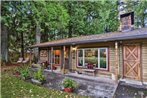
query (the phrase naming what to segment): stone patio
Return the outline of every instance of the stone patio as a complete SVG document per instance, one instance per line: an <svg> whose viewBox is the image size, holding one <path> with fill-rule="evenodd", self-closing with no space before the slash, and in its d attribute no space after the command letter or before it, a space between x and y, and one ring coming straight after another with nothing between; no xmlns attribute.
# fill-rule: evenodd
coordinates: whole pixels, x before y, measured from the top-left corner
<svg viewBox="0 0 147 98"><path fill-rule="evenodd" d="M114 94L117 87L117 83L116 83L111 79L98 77L83 75L84 74L71 73L64 75L63 75L59 73L54 73L53 71L53 73L49 71L44 71L44 73L47 78L47 80L45 84L44 85L45 87L59 90L61 90L64 88L61 85L61 81L65 78L67 77L72 79L78 82L79 84L79 88L77 89L75 89L74 93L85 96L89 96L93 98L112 98Z"/></svg>

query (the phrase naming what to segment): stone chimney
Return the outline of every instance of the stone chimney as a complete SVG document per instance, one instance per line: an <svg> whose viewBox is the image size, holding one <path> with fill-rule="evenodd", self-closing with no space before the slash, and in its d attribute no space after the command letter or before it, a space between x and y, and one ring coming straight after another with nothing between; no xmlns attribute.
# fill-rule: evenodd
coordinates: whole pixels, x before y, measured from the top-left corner
<svg viewBox="0 0 147 98"><path fill-rule="evenodd" d="M120 14L119 18L120 16L120 24L119 31L124 32L128 31L133 30L134 26L133 27L134 23L134 12L127 12L129 13Z"/></svg>

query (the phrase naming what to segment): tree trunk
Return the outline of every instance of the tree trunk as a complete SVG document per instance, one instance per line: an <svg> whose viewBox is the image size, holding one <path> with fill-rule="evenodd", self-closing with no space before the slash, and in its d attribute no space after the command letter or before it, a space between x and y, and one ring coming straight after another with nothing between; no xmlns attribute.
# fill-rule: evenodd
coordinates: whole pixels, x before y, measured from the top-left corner
<svg viewBox="0 0 147 98"><path fill-rule="evenodd" d="M145 15L146 14L142 13L141 24L142 29L144 26L145 28L145 22L144 24L145 20Z"/></svg>
<svg viewBox="0 0 147 98"><path fill-rule="evenodd" d="M2 26L1 39L1 59L2 61L7 63L8 61L8 33L7 28L4 24L0 25Z"/></svg>
<svg viewBox="0 0 147 98"><path fill-rule="evenodd" d="M68 38L71 38L72 36L72 27L71 23L69 23L68 34Z"/></svg>
<svg viewBox="0 0 147 98"><path fill-rule="evenodd" d="M36 30L36 44L40 43L41 37L40 31L40 27L39 23L37 23L36 28L35 32ZM39 48L34 48L35 56L35 63L37 63L37 62L39 58L38 59L39 55Z"/></svg>
<svg viewBox="0 0 147 98"><path fill-rule="evenodd" d="M36 30L36 44L40 43L41 37L40 31L40 27L39 23L37 23Z"/></svg>
<svg viewBox="0 0 147 98"><path fill-rule="evenodd" d="M68 38L71 38L72 36L72 32L73 34L72 30L73 28L71 18L69 22L68 25ZM71 17L72 17L72 7L70 2L69 1L68 8L68 12L70 16Z"/></svg>
<svg viewBox="0 0 147 98"><path fill-rule="evenodd" d="M23 36L23 32L21 32L21 56L24 60L24 45Z"/></svg>

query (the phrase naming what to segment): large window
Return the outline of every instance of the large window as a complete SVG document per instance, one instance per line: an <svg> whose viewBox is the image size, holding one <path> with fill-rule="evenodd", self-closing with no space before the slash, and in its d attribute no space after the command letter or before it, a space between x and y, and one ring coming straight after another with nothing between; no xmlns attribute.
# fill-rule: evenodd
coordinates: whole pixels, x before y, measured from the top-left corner
<svg viewBox="0 0 147 98"><path fill-rule="evenodd" d="M99 69L103 69L107 70L108 68L108 49L106 48L87 48L83 49L78 49L78 63L77 63L79 67L83 67L92 69L95 68Z"/></svg>

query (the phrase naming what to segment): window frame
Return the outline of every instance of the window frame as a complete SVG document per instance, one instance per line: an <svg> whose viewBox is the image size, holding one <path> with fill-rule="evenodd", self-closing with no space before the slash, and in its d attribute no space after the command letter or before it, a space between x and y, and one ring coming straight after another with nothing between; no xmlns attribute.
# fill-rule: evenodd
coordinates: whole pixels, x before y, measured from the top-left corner
<svg viewBox="0 0 147 98"><path fill-rule="evenodd" d="M77 59L77 66L83 68L84 66L84 64L85 60L83 60L82 65L83 66L79 66L78 61L79 53L78 55L78 50L82 50L82 54L84 58L85 58L84 55L85 57L85 52L83 50L85 49L77 49L77 57L76 55Z"/></svg>
<svg viewBox="0 0 147 98"><path fill-rule="evenodd" d="M91 48L81 48L77 49L77 57L76 55L77 59L77 64L76 62L77 67L82 68L86 68L85 65L85 50L92 49L97 49L98 53L98 58L97 56L98 64L98 68L93 68L95 69L107 71L109 70L109 48L107 47L96 47L98 48L93 47ZM100 49L106 49L106 68L100 68ZM79 66L78 59L79 55L78 57L78 50L82 50L83 54L83 65L81 66Z"/></svg>
<svg viewBox="0 0 147 98"><path fill-rule="evenodd" d="M98 48L98 68L94 68L97 69L108 70L109 65L108 61L109 63L108 55L109 57L108 48ZM100 68L100 49L106 49L106 68Z"/></svg>

